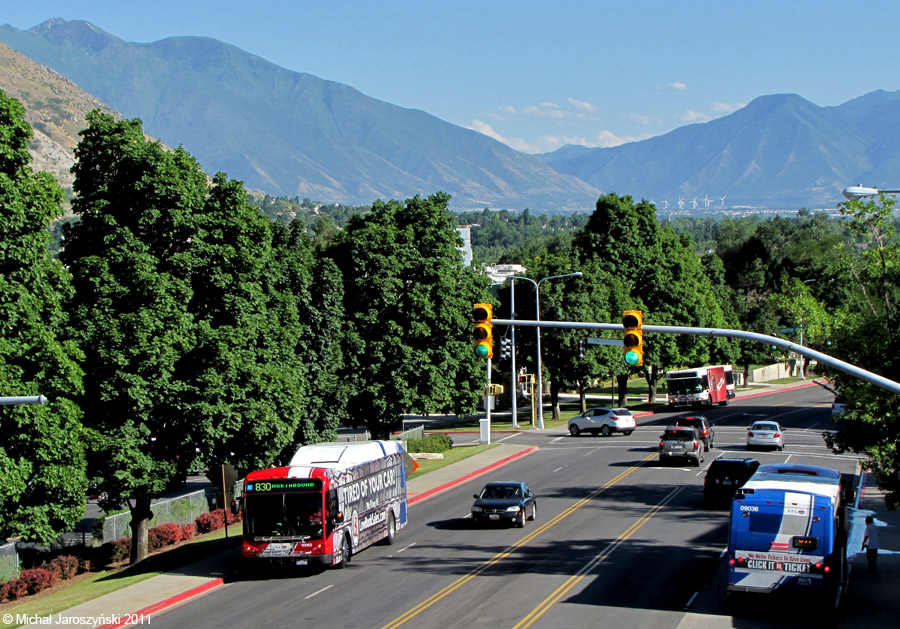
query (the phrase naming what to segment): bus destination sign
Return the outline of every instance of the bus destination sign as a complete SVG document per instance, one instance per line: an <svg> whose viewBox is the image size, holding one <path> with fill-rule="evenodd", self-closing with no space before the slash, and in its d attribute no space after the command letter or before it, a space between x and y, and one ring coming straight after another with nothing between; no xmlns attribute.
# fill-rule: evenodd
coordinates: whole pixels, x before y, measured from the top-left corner
<svg viewBox="0 0 900 629"><path fill-rule="evenodd" d="M249 494L302 492L321 491L322 487L321 479L271 479L267 480L256 481L246 484L245 491Z"/></svg>

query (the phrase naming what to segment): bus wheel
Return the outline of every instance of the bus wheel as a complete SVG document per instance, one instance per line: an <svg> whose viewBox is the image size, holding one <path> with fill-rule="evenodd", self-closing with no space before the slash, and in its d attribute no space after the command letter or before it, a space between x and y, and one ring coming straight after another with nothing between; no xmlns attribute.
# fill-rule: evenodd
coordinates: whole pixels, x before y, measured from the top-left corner
<svg viewBox="0 0 900 629"><path fill-rule="evenodd" d="M394 516L393 511L389 509L387 513L387 535L383 540L385 545L393 545L395 541L396 525Z"/></svg>
<svg viewBox="0 0 900 629"><path fill-rule="evenodd" d="M341 547L339 551L340 559L336 567L343 570L350 562L351 558L351 550L349 541L346 535L342 535Z"/></svg>

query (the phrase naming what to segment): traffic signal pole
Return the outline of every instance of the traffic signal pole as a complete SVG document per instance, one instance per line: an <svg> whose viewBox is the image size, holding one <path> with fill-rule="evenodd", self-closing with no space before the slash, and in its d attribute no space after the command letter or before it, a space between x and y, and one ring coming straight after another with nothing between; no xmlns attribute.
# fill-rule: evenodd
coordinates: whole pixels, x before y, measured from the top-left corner
<svg viewBox="0 0 900 629"><path fill-rule="evenodd" d="M766 334L737 330L680 326L645 325L641 326L644 333L673 334L680 334L743 339L783 348L828 365L874 385L900 395L900 383L888 379L841 360L793 342ZM517 319L511 320L494 318L492 322L496 325L512 325L526 327L601 330L624 332L624 326L620 323L560 322L542 320L538 321Z"/></svg>

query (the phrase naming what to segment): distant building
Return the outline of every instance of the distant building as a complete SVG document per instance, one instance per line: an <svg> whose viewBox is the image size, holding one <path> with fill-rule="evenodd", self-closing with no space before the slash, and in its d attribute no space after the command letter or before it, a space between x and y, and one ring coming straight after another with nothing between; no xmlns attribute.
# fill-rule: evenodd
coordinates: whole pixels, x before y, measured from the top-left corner
<svg viewBox="0 0 900 629"><path fill-rule="evenodd" d="M463 241L463 245L461 249L463 253L465 266L471 266L473 259L473 253L471 243L471 234L470 227L458 227L457 229Z"/></svg>
<svg viewBox="0 0 900 629"><path fill-rule="evenodd" d="M486 273L494 284L502 284L510 277L517 274L521 274L525 273L527 269L523 265L517 264L502 264L500 265L485 265L485 271Z"/></svg>

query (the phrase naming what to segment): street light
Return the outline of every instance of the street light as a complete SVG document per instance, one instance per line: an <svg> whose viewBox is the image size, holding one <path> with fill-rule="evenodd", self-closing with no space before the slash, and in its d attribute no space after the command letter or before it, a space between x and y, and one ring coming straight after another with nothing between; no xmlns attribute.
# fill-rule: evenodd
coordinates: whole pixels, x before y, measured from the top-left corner
<svg viewBox="0 0 900 629"><path fill-rule="evenodd" d="M543 412L542 364L541 355L541 329L539 325L536 327L537 333L537 386L539 399L538 403L539 429L544 429ZM567 274L544 277L540 280L536 282L532 279L518 276L510 278L512 284L516 280L524 280L530 282L535 285L536 305L535 321L540 322L540 300L539 298L540 284L547 280L571 277L580 277L584 274L580 271ZM514 421L515 423L516 404L513 405ZM515 363L513 358L513 370L515 378ZM514 339L514 325L512 333ZM511 317L514 318L514 312Z"/></svg>
<svg viewBox="0 0 900 629"><path fill-rule="evenodd" d="M900 194L900 190L894 189L882 189L858 185L845 188L842 192L843 196L851 201L860 200L866 197L877 196L881 194Z"/></svg>

